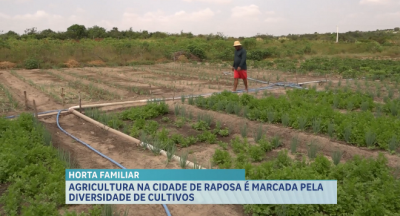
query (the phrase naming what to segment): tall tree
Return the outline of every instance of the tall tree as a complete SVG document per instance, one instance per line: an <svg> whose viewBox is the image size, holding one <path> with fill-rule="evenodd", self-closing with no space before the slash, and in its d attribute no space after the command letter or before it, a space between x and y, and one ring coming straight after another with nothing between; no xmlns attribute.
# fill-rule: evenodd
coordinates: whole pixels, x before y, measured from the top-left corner
<svg viewBox="0 0 400 216"><path fill-rule="evenodd" d="M106 37L106 29L102 27L100 27L96 25L87 29L87 34L89 38L102 38Z"/></svg>
<svg viewBox="0 0 400 216"><path fill-rule="evenodd" d="M73 24L75 25L70 26L67 30L68 35L72 38L77 39L79 39L83 38L87 35L87 31L85 26L83 25Z"/></svg>

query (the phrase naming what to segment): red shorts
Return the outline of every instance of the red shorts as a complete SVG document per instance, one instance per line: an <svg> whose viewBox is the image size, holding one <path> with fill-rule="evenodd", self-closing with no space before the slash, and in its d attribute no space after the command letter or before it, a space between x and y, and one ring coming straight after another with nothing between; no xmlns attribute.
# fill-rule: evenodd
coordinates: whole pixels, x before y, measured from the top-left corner
<svg viewBox="0 0 400 216"><path fill-rule="evenodd" d="M234 78L237 79L247 79L247 70L239 70L241 71L234 70Z"/></svg>

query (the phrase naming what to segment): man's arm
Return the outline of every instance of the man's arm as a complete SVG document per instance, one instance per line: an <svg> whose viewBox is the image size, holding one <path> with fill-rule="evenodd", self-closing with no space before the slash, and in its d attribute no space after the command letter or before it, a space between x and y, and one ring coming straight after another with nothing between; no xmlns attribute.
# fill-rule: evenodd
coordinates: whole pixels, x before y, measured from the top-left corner
<svg viewBox="0 0 400 216"><path fill-rule="evenodd" d="M233 67L235 66L235 62L236 52L233 60L232 68Z"/></svg>
<svg viewBox="0 0 400 216"><path fill-rule="evenodd" d="M245 50L243 50L242 56L240 64L240 68L243 68L244 64L245 64L247 55L247 51Z"/></svg>

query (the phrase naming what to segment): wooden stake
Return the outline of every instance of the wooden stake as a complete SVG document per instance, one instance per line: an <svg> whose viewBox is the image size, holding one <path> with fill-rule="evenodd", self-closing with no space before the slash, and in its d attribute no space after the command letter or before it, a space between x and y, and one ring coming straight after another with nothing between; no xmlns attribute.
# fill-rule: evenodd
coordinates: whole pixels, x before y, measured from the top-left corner
<svg viewBox="0 0 400 216"><path fill-rule="evenodd" d="M33 101L34 111L35 113L35 117L38 118L38 114L36 104L34 99Z"/></svg>
<svg viewBox="0 0 400 216"><path fill-rule="evenodd" d="M61 90L62 103L63 107L65 103L64 95L65 96L63 87Z"/></svg>
<svg viewBox="0 0 400 216"><path fill-rule="evenodd" d="M25 107L26 111L28 109L27 96L27 95L26 91L24 91L25 105Z"/></svg>
<svg viewBox="0 0 400 216"><path fill-rule="evenodd" d="M152 94L151 85L152 84L148 84L150 85L150 96Z"/></svg>
<svg viewBox="0 0 400 216"><path fill-rule="evenodd" d="M79 112L82 113L81 100L81 94L79 90Z"/></svg>

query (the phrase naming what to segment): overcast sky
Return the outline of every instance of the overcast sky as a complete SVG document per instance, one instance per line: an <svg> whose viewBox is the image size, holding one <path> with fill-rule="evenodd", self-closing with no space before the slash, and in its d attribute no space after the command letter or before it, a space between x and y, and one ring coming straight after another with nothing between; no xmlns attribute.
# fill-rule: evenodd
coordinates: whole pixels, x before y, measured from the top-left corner
<svg viewBox="0 0 400 216"><path fill-rule="evenodd" d="M228 36L253 36L258 33L263 34L283 35L290 34L335 32L338 25L340 32L363 30L387 29L396 27L400 27L400 0L245 0L149 0L145 1L123 0L71 0L67 1L55 0L50 1L40 0L0 0L0 31L6 32L11 30L22 34L26 28L36 27L39 31L50 28L55 31L64 31L73 24L82 24L89 28L96 25L109 29L116 26L121 30L125 30L131 27L134 31L147 30L152 32L157 31L176 33L182 31L197 34L205 34L221 32Z"/></svg>

